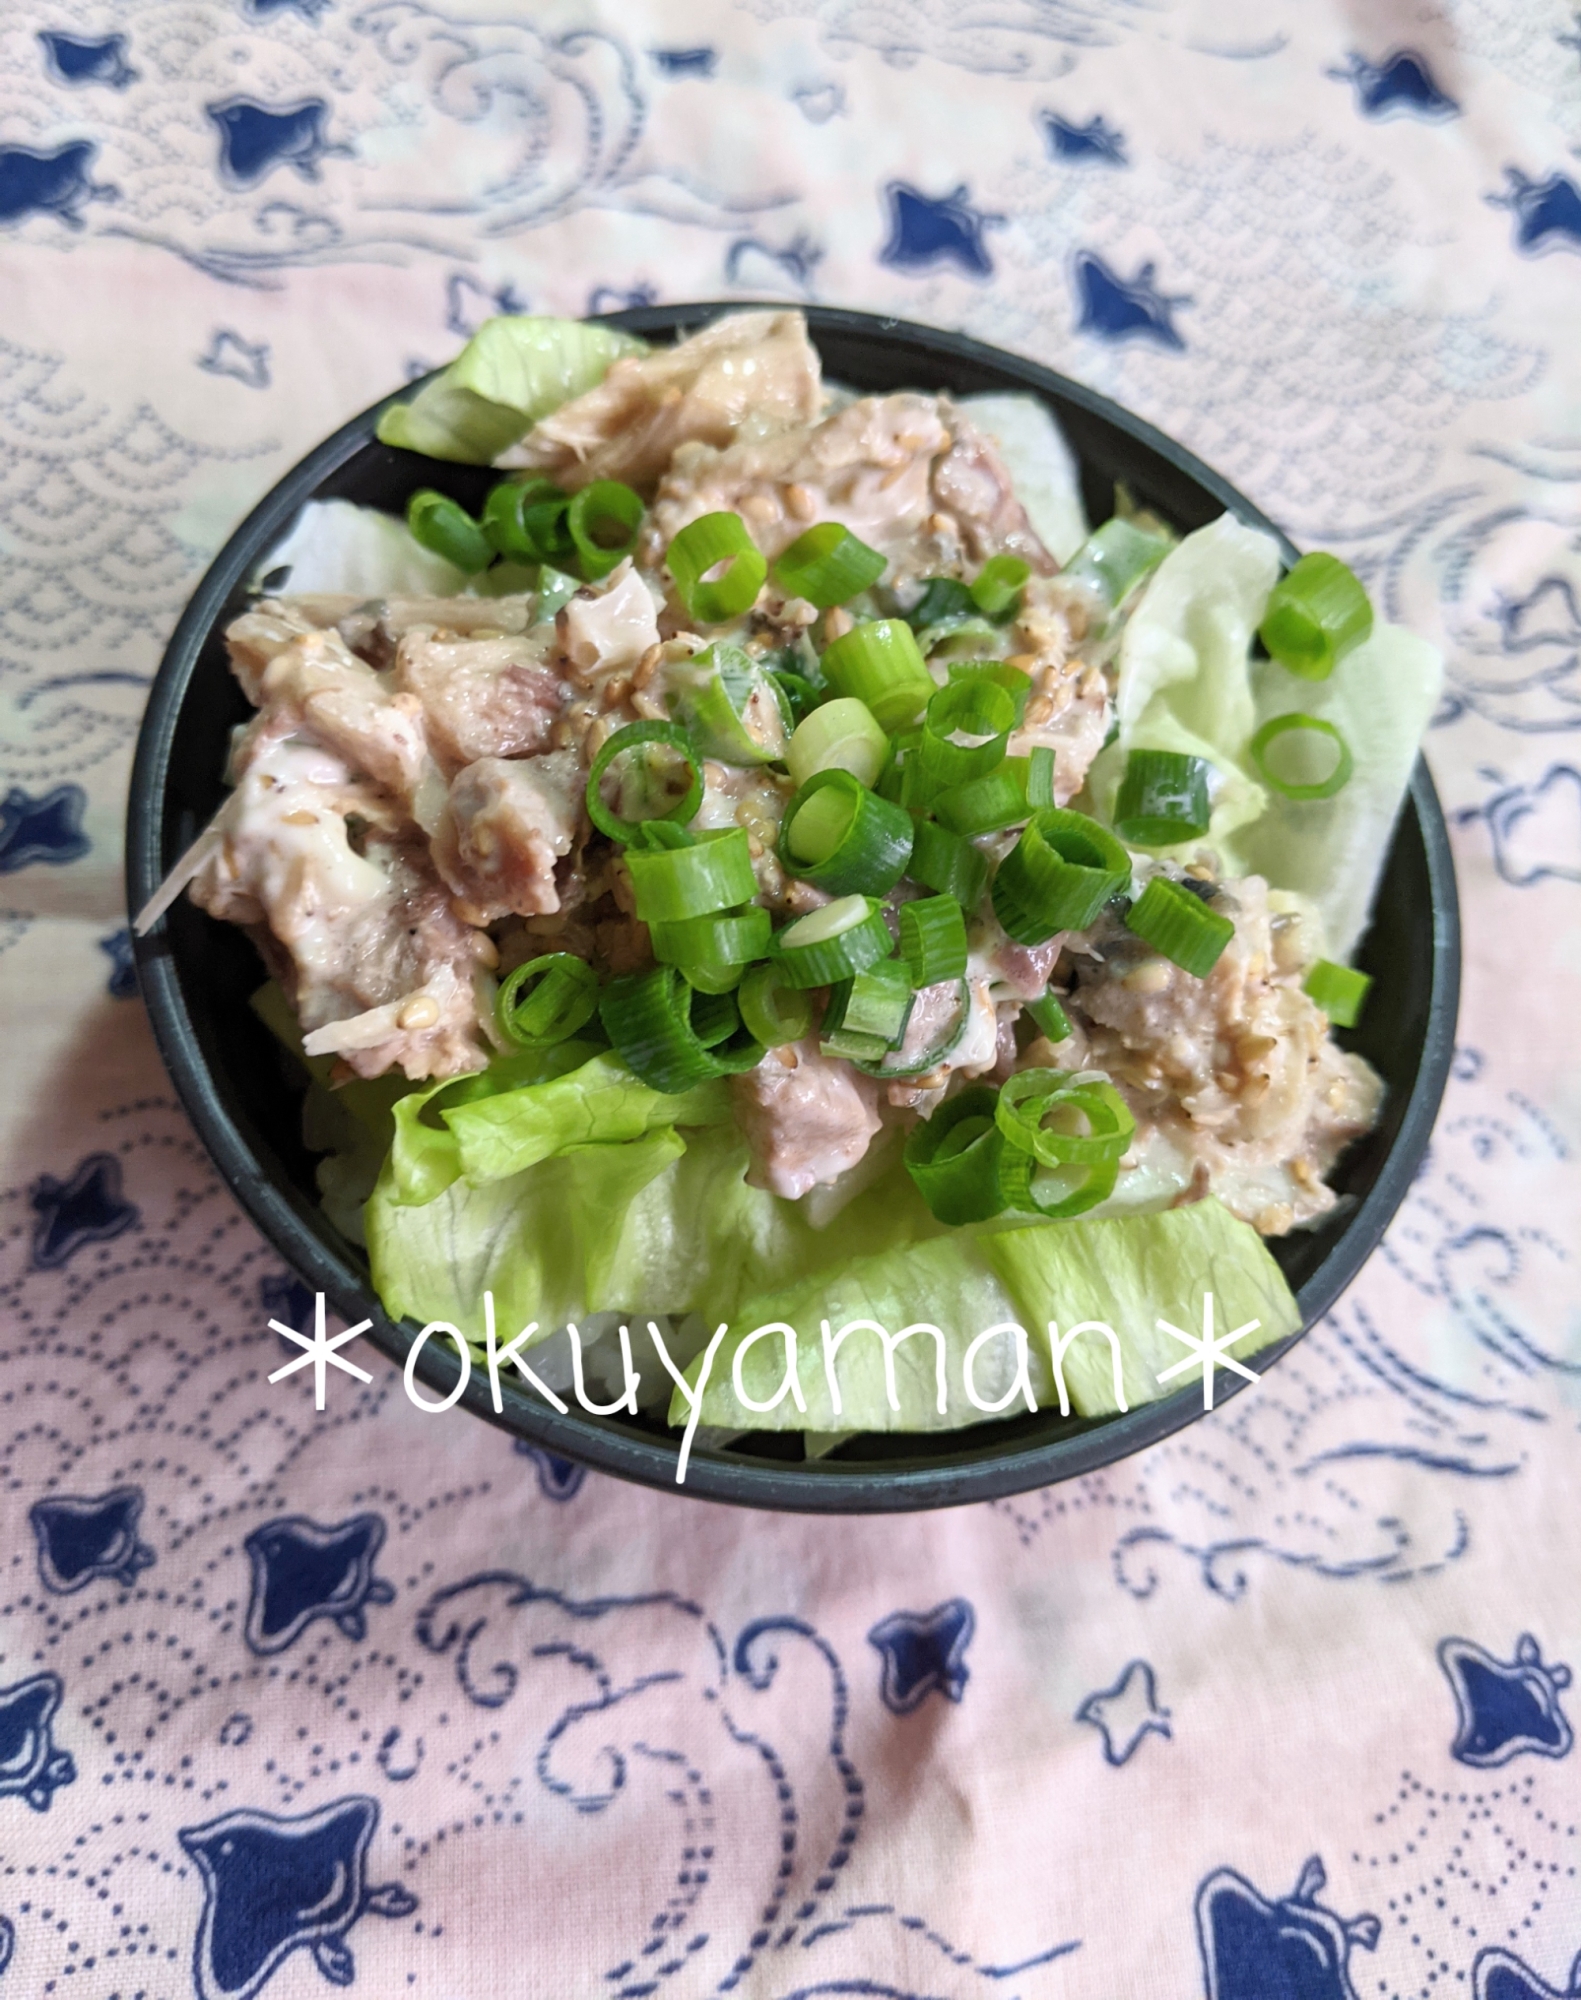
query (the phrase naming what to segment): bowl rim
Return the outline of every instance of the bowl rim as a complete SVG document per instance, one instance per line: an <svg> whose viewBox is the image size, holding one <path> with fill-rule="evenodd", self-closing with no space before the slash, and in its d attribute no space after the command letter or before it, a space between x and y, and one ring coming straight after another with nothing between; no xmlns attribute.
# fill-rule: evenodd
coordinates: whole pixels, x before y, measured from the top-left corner
<svg viewBox="0 0 1581 2000"><path fill-rule="evenodd" d="M923 1435L946 1448L874 1463L756 1461L694 1443L685 1485L675 1484L677 1444L572 1411L564 1416L514 1383L504 1384L498 1411L480 1371L474 1368L458 1402L525 1444L652 1488L730 1504L819 1513L908 1512L1000 1498L1094 1471L1164 1438L1204 1414L1196 1385L1070 1432L981 1457L974 1454L990 1426ZM419 1327L387 1316L348 1257L335 1249L322 1214L295 1190L271 1179L209 1070L181 988L164 922L131 939L140 988L160 1053L183 1106L220 1174L272 1248L346 1319L372 1319L369 1337L384 1355L441 1398L451 1392L461 1368L449 1344L428 1343L412 1358ZM304 456L255 505L217 553L180 615L154 678L135 749L126 826L128 910L138 912L164 878L165 787L178 720L204 645L230 597L322 484L370 444L381 411L416 394L424 376L365 408ZM1261 1352L1261 1376L1333 1307L1378 1245L1425 1153L1452 1063L1462 957L1458 897L1447 826L1425 759L1418 755L1407 796L1423 843L1432 903L1432 960L1423 1051L1398 1130L1378 1173L1323 1262L1297 1290L1301 1329ZM1288 562L1299 553L1287 536L1227 480L1151 424L1092 389L1013 351L891 315L805 304L809 332L901 341L925 360L943 355L977 365L1043 398L1059 398L1125 432L1244 521L1275 535ZM637 334L680 334L730 311L787 308L784 301L728 300L633 308L598 319ZM1244 1385L1229 1376L1216 1393L1219 1408Z"/></svg>

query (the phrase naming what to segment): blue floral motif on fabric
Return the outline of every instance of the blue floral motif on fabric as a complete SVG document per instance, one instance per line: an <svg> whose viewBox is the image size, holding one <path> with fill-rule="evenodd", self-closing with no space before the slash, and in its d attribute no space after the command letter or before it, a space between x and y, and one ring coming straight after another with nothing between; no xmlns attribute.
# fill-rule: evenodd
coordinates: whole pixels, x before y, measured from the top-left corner
<svg viewBox="0 0 1581 2000"><path fill-rule="evenodd" d="M1513 1954L1500 1947L1488 1947L1478 1953L1471 1970L1471 2000L1574 2000L1581 1992L1581 1953L1573 1962L1566 1985L1561 1989L1550 1985Z"/></svg>
<svg viewBox="0 0 1581 2000"><path fill-rule="evenodd" d="M1075 1712L1075 1720L1089 1724L1101 1732L1105 1762L1116 1767L1126 1764L1150 1732L1167 1739L1171 1738L1171 1711L1159 1705L1154 1670L1146 1660L1135 1659L1128 1663L1112 1686L1087 1695Z"/></svg>
<svg viewBox="0 0 1581 2000"><path fill-rule="evenodd" d="M232 328L217 328L211 337L208 346L196 364L206 372L232 378L251 388L262 390L271 386L270 347L267 342L250 342Z"/></svg>
<svg viewBox="0 0 1581 2000"><path fill-rule="evenodd" d="M349 1986L355 1979L355 1963L346 1935L369 1912L398 1919L414 1912L418 1899L401 1885L367 1886L367 1855L379 1817L379 1805L371 1797L351 1796L294 1819L242 1807L179 1833L181 1846L196 1864L205 1895L192 1959L196 2000L252 2000L292 1951L307 1950L330 1985Z"/></svg>
<svg viewBox="0 0 1581 2000"><path fill-rule="evenodd" d="M991 276L994 267L984 239L986 230L1003 219L976 208L969 202L967 186L963 183L946 196L934 198L905 182L894 181L884 191L889 210L889 236L878 254L880 262L898 270L920 270L946 263L973 277Z"/></svg>
<svg viewBox="0 0 1581 2000"><path fill-rule="evenodd" d="M1229 1867L1216 1870L1200 1884L1196 1901L1196 1918L1206 2000L1357 2000L1348 1966L1352 1946L1374 1950L1380 1934L1379 1920L1370 1914L1344 1921L1317 1900L1327 1881L1321 1860L1315 1856L1306 1861L1292 1896L1270 1902L1243 1876Z"/></svg>
<svg viewBox="0 0 1581 2000"><path fill-rule="evenodd" d="M32 1234L32 1261L37 1268L51 1270L62 1268L86 1245L114 1240L139 1222L139 1207L123 1199L121 1161L107 1152L86 1155L66 1182L44 1173L30 1186L29 1200L36 1217Z"/></svg>
<svg viewBox="0 0 1581 2000"><path fill-rule="evenodd" d="M244 96L238 96L204 107L220 134L220 169L227 182L242 189L257 186L279 167L288 166L304 179L313 182L320 177L319 161L328 153L344 152L346 148L331 144L323 130L329 107L324 99L314 98L275 108Z"/></svg>
<svg viewBox="0 0 1581 2000"><path fill-rule="evenodd" d="M1581 250L1581 189L1571 177L1557 171L1538 181L1515 166L1505 168L1506 186L1504 194L1488 197L1492 205L1510 209L1515 217L1515 245L1524 254L1537 255L1556 249Z"/></svg>
<svg viewBox="0 0 1581 2000"><path fill-rule="evenodd" d="M1458 117L1461 106L1438 86L1423 55L1404 49L1374 63L1355 50L1349 54L1345 67L1329 69L1327 76L1354 84L1358 111L1374 120L1406 114L1436 120Z"/></svg>
<svg viewBox="0 0 1581 2000"><path fill-rule="evenodd" d="M564 1503L574 1498L583 1486L588 1472L584 1466L518 1438L513 1446L516 1452L532 1461L540 1490L547 1499Z"/></svg>
<svg viewBox="0 0 1581 2000"><path fill-rule="evenodd" d="M0 802L0 874L12 873L35 863L64 866L88 853L91 843L81 824L87 801L83 788L76 783L63 783L37 798L14 785ZM0 157L0 203L4 199L3 161Z"/></svg>
<svg viewBox="0 0 1581 2000"><path fill-rule="evenodd" d="M1094 161L1121 166L1129 165L1124 134L1114 127L1100 114L1079 125L1053 112L1041 113L1041 122L1051 157L1066 161Z"/></svg>
<svg viewBox="0 0 1581 2000"><path fill-rule="evenodd" d="M1437 1654L1456 1701L1457 1727L1450 1754L1459 1762L1477 1768L1497 1767L1524 1753L1551 1758L1566 1757L1574 1743L1572 1728L1560 1704L1560 1693L1572 1684L1570 1669L1562 1663L1544 1663L1537 1641L1529 1634L1521 1635L1512 1661L1501 1661L1474 1642L1454 1636L1443 1639Z"/></svg>
<svg viewBox="0 0 1581 2000"><path fill-rule="evenodd" d="M94 182L90 170L99 150L96 142L74 139L46 152L20 145L0 145L0 226L18 222L32 215L52 215L75 231L84 227L82 208L91 201L115 201L120 190L112 184Z"/></svg>
<svg viewBox="0 0 1581 2000"><path fill-rule="evenodd" d="M64 1688L59 1675L44 1671L0 1691L0 1800L20 1797L37 1812L47 1811L57 1790L74 1782L78 1774L72 1755L55 1747L51 1730Z"/></svg>
<svg viewBox="0 0 1581 2000"><path fill-rule="evenodd" d="M252 1652L265 1657L288 1649L315 1619L330 1619L348 1639L361 1640L366 1634L366 1608L393 1602L394 1588L372 1572L386 1533L382 1517L369 1512L332 1527L323 1527L300 1515L269 1522L248 1536L244 1545L252 1566L252 1587L245 1624L245 1639Z"/></svg>
<svg viewBox="0 0 1581 2000"><path fill-rule="evenodd" d="M719 58L718 50L708 44L690 47L655 47L648 52L656 68L667 75L677 77L711 78L715 74Z"/></svg>
<svg viewBox="0 0 1581 2000"><path fill-rule="evenodd" d="M1150 261L1143 263L1133 279L1123 279L1096 251L1078 251L1072 268L1079 309L1078 330L1095 333L1107 341L1118 342L1138 336L1181 351L1186 344L1174 326L1174 313L1193 302L1187 295L1165 295L1156 282L1156 266Z"/></svg>
<svg viewBox="0 0 1581 2000"><path fill-rule="evenodd" d="M126 1486L94 1498L64 1496L41 1499L29 1509L29 1520L37 1542L40 1578L46 1589L59 1594L70 1594L97 1580L112 1580L130 1588L140 1572L155 1563L155 1551L139 1538L138 1529L144 1498L142 1488Z"/></svg>
<svg viewBox="0 0 1581 2000"><path fill-rule="evenodd" d="M97 948L110 959L110 967L105 988L112 999L133 999L139 990L129 928L123 927L96 940Z"/></svg>
<svg viewBox="0 0 1581 2000"><path fill-rule="evenodd" d="M954 1598L924 1614L897 1611L875 1625L866 1636L882 1657L880 1694L885 1706L898 1716L912 1712L935 1690L953 1703L961 1700L969 1674L964 1655L976 1629L974 1607L964 1598Z"/></svg>
<svg viewBox="0 0 1581 2000"><path fill-rule="evenodd" d="M1533 783L1503 784L1493 772L1489 774L1499 786L1482 805L1461 808L1452 815L1455 824L1485 823L1492 843L1494 863L1501 878L1515 888L1550 880L1581 884L1581 773L1570 765L1555 764Z"/></svg>
<svg viewBox="0 0 1581 2000"><path fill-rule="evenodd" d="M127 39L124 34L114 33L97 39L77 36L64 31L40 30L38 38L44 50L49 71L54 80L67 85L103 84L118 91L127 88L140 74L126 61Z"/></svg>

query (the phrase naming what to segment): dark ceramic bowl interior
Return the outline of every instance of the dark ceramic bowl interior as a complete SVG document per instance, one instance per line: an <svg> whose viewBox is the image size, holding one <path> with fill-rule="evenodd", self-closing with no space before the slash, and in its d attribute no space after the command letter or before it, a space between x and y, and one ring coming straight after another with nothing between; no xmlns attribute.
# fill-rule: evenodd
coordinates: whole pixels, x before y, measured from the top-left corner
<svg viewBox="0 0 1581 2000"><path fill-rule="evenodd" d="M303 1078L246 1004L261 977L255 949L239 930L208 918L183 897L136 949L141 986L161 1050L181 1098L229 1185L285 1261L350 1321L372 1317L372 1341L401 1365L419 1328L381 1314L362 1255L332 1229L316 1204L312 1158L299 1137ZM1333 1305L1376 1245L1421 1161L1447 1074L1458 997L1458 919L1452 864L1441 811L1426 766L1419 761L1382 877L1375 915L1358 960L1375 982L1361 1028L1341 1038L1369 1058L1388 1086L1381 1124L1343 1156L1335 1181L1345 1199L1323 1226L1273 1243L1309 1327ZM356 418L306 458L267 495L217 557L176 628L153 688L136 756L128 831L129 902L136 911L221 802L227 733L250 712L228 669L221 633L246 602L246 585L307 500L339 497L400 515L412 489L433 485L476 507L491 477L486 469L446 466L375 442L379 404ZM859 1436L818 1462L802 1462L799 1436L766 1434L723 1450L694 1448L684 1492L742 1504L833 1512L913 1510L991 1498L1076 1476L1137 1451L1202 1415L1200 1386L1111 1419L1089 1421L1040 1412L928 1439ZM1025 360L949 333L854 312L812 308L807 315L828 376L863 390L1029 391L1047 402L1078 457L1089 518L1111 513L1116 482L1185 532L1228 510L1265 529L1272 525L1221 478L1149 426L1083 387ZM504 1388L504 1414L494 1417L481 1370L475 1370L460 1404L551 1453L675 1492L676 1436L657 1422L560 1414L524 1389ZM693 328L724 307L650 307L616 316L618 323L659 341ZM433 1395L453 1386L457 1363L448 1342L428 1341L416 1372Z"/></svg>

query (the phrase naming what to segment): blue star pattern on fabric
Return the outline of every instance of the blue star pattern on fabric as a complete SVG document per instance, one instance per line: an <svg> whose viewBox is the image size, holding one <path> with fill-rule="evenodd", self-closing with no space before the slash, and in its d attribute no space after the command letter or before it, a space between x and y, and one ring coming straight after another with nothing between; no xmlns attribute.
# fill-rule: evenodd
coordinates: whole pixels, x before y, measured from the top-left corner
<svg viewBox="0 0 1581 2000"><path fill-rule="evenodd" d="M28 1198L37 1218L32 1231L32 1260L36 1267L47 1270L60 1269L85 1245L113 1240L138 1223L138 1206L122 1199L121 1164L115 1156L105 1153L87 1155L65 1183L45 1173L32 1184Z"/></svg>
<svg viewBox="0 0 1581 2000"><path fill-rule="evenodd" d="M1053 112L1043 112L1040 119L1051 157L1067 161L1094 161L1122 166L1129 165L1124 135L1099 114L1081 126Z"/></svg>
<svg viewBox="0 0 1581 2000"><path fill-rule="evenodd" d="M40 1578L46 1589L58 1594L70 1594L99 1579L114 1580L129 1588L140 1572L155 1563L155 1551L138 1537L138 1526L145 1496L140 1488L126 1485L96 1498L64 1496L38 1500L29 1511L29 1520L37 1541Z"/></svg>
<svg viewBox="0 0 1581 2000"><path fill-rule="evenodd" d="M1450 1755L1473 1768L1497 1767L1526 1752L1550 1758L1563 1758L1572 1747L1573 1733L1558 1696L1572 1682L1568 1665L1543 1662L1537 1640L1524 1633L1518 1641L1513 1661L1503 1662L1470 1640L1447 1636L1436 1650L1456 1701L1457 1727Z"/></svg>
<svg viewBox="0 0 1581 2000"><path fill-rule="evenodd" d="M1515 166L1505 168L1507 188L1503 194L1487 197L1491 205L1510 209L1515 217L1515 245L1522 253L1535 256L1556 249L1581 250L1581 190L1570 177L1556 171L1540 181L1532 178Z"/></svg>
<svg viewBox="0 0 1581 2000"><path fill-rule="evenodd" d="M263 1276L258 1282L259 1299L265 1314L294 1325L306 1321L314 1311L315 1295L299 1277L288 1271L280 1271Z"/></svg>
<svg viewBox="0 0 1581 2000"><path fill-rule="evenodd" d="M1102 1734L1104 1759L1112 1766L1124 1766L1150 1731L1168 1740L1171 1736L1171 1711L1158 1705L1154 1670L1148 1662L1136 1658L1129 1662L1113 1685L1088 1695L1075 1712L1075 1720L1093 1725Z"/></svg>
<svg viewBox="0 0 1581 2000"><path fill-rule="evenodd" d="M1003 218L975 209L968 200L968 188L964 183L942 198L931 198L906 182L894 181L883 190L889 209L889 237L878 254L879 262L899 270L918 270L949 263L970 276L988 277L994 267L984 241L984 232Z"/></svg>
<svg viewBox="0 0 1581 2000"><path fill-rule="evenodd" d="M262 390L270 386L270 345L266 342L250 343L231 328L218 328L212 335L208 346L196 364L207 373L230 377L252 388Z"/></svg>
<svg viewBox="0 0 1581 2000"><path fill-rule="evenodd" d="M880 1695L886 1707L897 1716L912 1712L935 1690L953 1702L960 1702L970 1672L963 1659L976 1627L973 1606L963 1598L954 1598L925 1613L895 1612L873 1627L866 1636L882 1657Z"/></svg>
<svg viewBox="0 0 1581 2000"><path fill-rule="evenodd" d="M74 230L84 227L81 208L91 200L112 201L119 194L114 185L94 183L89 172L98 151L97 143L85 140L68 141L48 152L19 145L0 146L0 225L17 222L32 214L51 214Z"/></svg>
<svg viewBox="0 0 1581 2000"><path fill-rule="evenodd" d="M1327 1879L1321 1860L1315 1856L1306 1861L1292 1896L1270 1903L1244 1877L1229 1867L1213 1871L1200 1885L1196 1901L1196 1922L1207 2000L1357 2000L1347 1967L1351 1946L1375 1949L1380 1933L1379 1920L1370 1914L1344 1921L1317 1901Z"/></svg>
<svg viewBox="0 0 1581 2000"><path fill-rule="evenodd" d="M347 150L328 141L323 130L328 108L325 99L311 98L288 106L269 107L243 95L204 106L221 137L220 166L223 179L240 189L260 185L277 167L290 166L303 178L312 182L320 178L319 160L327 154Z"/></svg>
<svg viewBox="0 0 1581 2000"><path fill-rule="evenodd" d="M140 73L126 62L126 35L114 33L99 39L84 38L62 31L40 30L37 38L44 49L49 72L56 81L69 85L102 84L118 90L126 89Z"/></svg>
<svg viewBox="0 0 1581 2000"><path fill-rule="evenodd" d="M48 1810L56 1790L75 1781L77 1773L72 1755L55 1747L52 1738L52 1722L64 1689L59 1675L45 1671L0 1691L0 1799L20 1797L36 1811Z"/></svg>
<svg viewBox="0 0 1581 2000"><path fill-rule="evenodd" d="M197 1866L205 1895L192 1960L196 2000L252 2000L292 1951L309 1950L324 1978L337 1987L353 1984L356 1966L346 1936L366 1913L403 1917L417 1908L417 1898L400 1884L367 1887L367 1855L380 1813L373 1798L354 1795L294 1819L244 1807L178 1833L181 1845Z"/></svg>
<svg viewBox="0 0 1581 2000"><path fill-rule="evenodd" d="M322 1527L303 1516L284 1517L258 1528L243 1543L252 1564L252 1588L244 1629L245 1642L254 1653L265 1657L288 1649L314 1619L328 1618L351 1640L362 1640L366 1631L365 1607L393 1602L394 1587L373 1574L373 1565L386 1533L382 1517L368 1512L335 1526Z"/></svg>
<svg viewBox="0 0 1581 2000"><path fill-rule="evenodd" d="M1349 53L1345 67L1328 69L1327 76L1354 84L1357 108L1362 115L1374 119L1411 115L1436 121L1458 117L1461 106L1438 86L1425 59L1418 53L1402 50L1374 63L1355 51Z"/></svg>
<svg viewBox="0 0 1581 2000"><path fill-rule="evenodd" d="M1485 821L1492 842L1494 863L1501 878L1512 886L1524 887L1549 879L1581 883L1581 773L1571 766L1555 764L1536 783L1503 785L1481 805L1461 808L1451 816L1457 825ZM1498 782L1497 773L1483 773Z"/></svg>
<svg viewBox="0 0 1581 2000"><path fill-rule="evenodd" d="M1562 1990L1551 1986L1511 1953L1499 1947L1488 1947L1478 1953L1471 1970L1471 2000L1572 2000L1581 1993L1581 1953L1573 1962L1566 1986Z"/></svg>
<svg viewBox="0 0 1581 2000"><path fill-rule="evenodd" d="M1079 307L1078 330L1095 333L1107 341L1118 342L1137 335L1178 350L1186 345L1173 323L1173 313L1193 301L1186 295L1167 296L1157 287L1155 263L1145 262L1132 280L1122 279L1098 253L1082 249L1074 258L1073 277Z"/></svg>
<svg viewBox="0 0 1581 2000"><path fill-rule="evenodd" d="M110 959L111 965L106 985L110 997L117 999L134 998L139 990L129 928L123 927L95 941L98 949Z"/></svg>
<svg viewBox="0 0 1581 2000"><path fill-rule="evenodd" d="M558 1502L570 1501L579 1492L586 1478L586 1467L517 1438L514 1445L515 1451L533 1462L540 1490L546 1498Z"/></svg>
<svg viewBox="0 0 1581 2000"><path fill-rule="evenodd" d="M755 236L737 238L727 249L725 266L728 283L753 291L789 292L805 296L811 293L813 276L825 253L822 246L804 232L799 232L784 246L776 247Z"/></svg>
<svg viewBox="0 0 1581 2000"><path fill-rule="evenodd" d="M91 844L81 825L87 794L76 783L63 783L37 799L19 787L12 787L0 803L0 874L13 873L35 862L61 865L77 860L88 852ZM4 149L0 149L0 221L5 220Z"/></svg>

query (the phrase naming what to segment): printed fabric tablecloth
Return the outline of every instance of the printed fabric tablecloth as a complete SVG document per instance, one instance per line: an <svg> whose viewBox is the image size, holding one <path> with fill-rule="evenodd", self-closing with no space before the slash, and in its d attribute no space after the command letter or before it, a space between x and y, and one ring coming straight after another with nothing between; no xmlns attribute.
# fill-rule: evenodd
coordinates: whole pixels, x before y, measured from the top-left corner
<svg viewBox="0 0 1581 2000"><path fill-rule="evenodd" d="M0 1255L0 1998L299 2000L342 1985L368 1995L1124 2000L1549 2000L1581 1991L1581 1772L1569 1662L1581 1664L1581 1229L1581 758L1581 28L1573 0L554 0L9 0L0 13ZM376 1356L370 1383L266 1382L307 1302L219 1185L167 1084L133 989L119 842L131 745L158 652L204 564L243 512L315 441L403 378L446 359L486 314L711 296L879 306L1018 348L1112 394L1186 442L1305 542L1341 551L1389 613L1444 644L1449 678L1427 750L1451 820L1469 941L1458 1056L1429 1160L1379 1253L1339 1308L1258 1387L1167 1443L1082 1482L933 1517L833 1521L741 1513L592 1477L461 1416L423 1417Z"/></svg>

